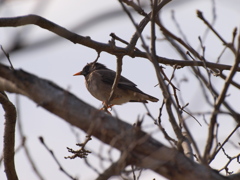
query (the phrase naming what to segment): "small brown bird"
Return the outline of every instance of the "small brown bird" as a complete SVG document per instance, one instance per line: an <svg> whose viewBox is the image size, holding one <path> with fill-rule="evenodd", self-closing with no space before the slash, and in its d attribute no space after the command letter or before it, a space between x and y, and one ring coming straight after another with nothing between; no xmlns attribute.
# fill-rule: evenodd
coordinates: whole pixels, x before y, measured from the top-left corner
<svg viewBox="0 0 240 180"><path fill-rule="evenodd" d="M74 74L75 77L77 75L81 75L85 76L85 83L88 90L94 97L103 102L105 106L107 101L110 95L111 89L115 78L116 72L107 68L105 65L99 63L93 62L86 65L81 72ZM143 92L135 86L138 86L126 78L122 76L121 76L118 83L116 90L114 91L114 95L111 102L109 102L109 106L107 107L111 107L114 105L120 105L124 103L131 102L140 102L147 103L147 100L154 102L158 102L158 99Z"/></svg>

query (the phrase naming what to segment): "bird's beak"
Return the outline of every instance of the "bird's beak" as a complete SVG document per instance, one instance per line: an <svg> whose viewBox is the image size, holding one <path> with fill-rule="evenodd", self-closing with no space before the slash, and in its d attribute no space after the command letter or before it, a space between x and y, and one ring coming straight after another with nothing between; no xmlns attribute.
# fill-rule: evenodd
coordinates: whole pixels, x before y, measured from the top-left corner
<svg viewBox="0 0 240 180"><path fill-rule="evenodd" d="M82 75L82 71L79 72L74 74L73 76Z"/></svg>

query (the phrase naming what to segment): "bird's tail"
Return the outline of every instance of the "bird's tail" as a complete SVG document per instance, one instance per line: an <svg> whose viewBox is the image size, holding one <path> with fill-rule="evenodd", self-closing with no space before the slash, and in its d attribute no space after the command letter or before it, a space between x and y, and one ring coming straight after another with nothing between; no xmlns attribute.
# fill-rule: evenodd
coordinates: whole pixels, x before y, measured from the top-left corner
<svg viewBox="0 0 240 180"><path fill-rule="evenodd" d="M158 102L160 100L152 96L148 95L149 99L147 100L154 102Z"/></svg>

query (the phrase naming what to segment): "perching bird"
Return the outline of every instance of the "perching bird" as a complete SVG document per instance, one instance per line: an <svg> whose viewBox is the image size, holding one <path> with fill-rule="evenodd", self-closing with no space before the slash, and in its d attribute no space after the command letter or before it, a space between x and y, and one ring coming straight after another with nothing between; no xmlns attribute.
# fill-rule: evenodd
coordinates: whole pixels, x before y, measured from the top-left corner
<svg viewBox="0 0 240 180"><path fill-rule="evenodd" d="M85 76L85 83L88 90L94 97L103 102L105 106L107 101L110 95L111 89L115 78L116 72L107 68L105 65L99 63L93 62L88 64L83 68L83 70L75 74L74 75L74 76L78 75L82 75ZM131 102L140 102L147 103L147 100L154 102L158 102L158 99L143 92L135 86L138 86L126 78L122 76L121 76L118 83L116 90L114 91L114 95L112 99L109 103L108 107L112 107L114 105L120 105L124 103Z"/></svg>

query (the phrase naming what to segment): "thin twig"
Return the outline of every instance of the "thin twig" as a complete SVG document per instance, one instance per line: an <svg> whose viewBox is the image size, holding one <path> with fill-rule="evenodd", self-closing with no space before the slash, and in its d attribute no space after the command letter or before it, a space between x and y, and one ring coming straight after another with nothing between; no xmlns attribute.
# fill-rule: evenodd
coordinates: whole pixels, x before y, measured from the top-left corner
<svg viewBox="0 0 240 180"><path fill-rule="evenodd" d="M151 15L152 17L152 12L148 13L142 21L137 25L134 20L130 13L125 6L121 1L119 1L123 9L126 13L133 24L135 26L136 30L136 31L132 37L130 42L127 48L129 53L129 54L133 54L133 50L136 45L137 42L140 37L141 39L141 34L144 29L150 20ZM164 6L172 0L162 0L158 5L156 8L156 10L157 12L161 10Z"/></svg>
<svg viewBox="0 0 240 180"><path fill-rule="evenodd" d="M68 177L73 180L77 180L77 178L72 177L62 166L54 154L54 153L45 143L43 137L39 137L39 139L42 144L47 150L51 155L52 156L54 160L57 164L59 167L60 171L61 171Z"/></svg>
<svg viewBox="0 0 240 180"><path fill-rule="evenodd" d="M101 51L97 51L97 56L95 60L92 62L96 63L100 57Z"/></svg>
<svg viewBox="0 0 240 180"><path fill-rule="evenodd" d="M228 136L224 141L225 142L221 143L219 147L212 155L209 162L209 163L213 162L211 161L214 160L215 157L222 148L228 141L231 137L237 130L240 126L240 124L238 124Z"/></svg>
<svg viewBox="0 0 240 180"><path fill-rule="evenodd" d="M131 165L131 168L133 176L133 180L136 180L135 170L133 165Z"/></svg>
<svg viewBox="0 0 240 180"><path fill-rule="evenodd" d="M26 155L27 158L33 170L39 179L42 180L44 179L43 176L38 169L36 164L33 159L31 155L28 147L26 143L25 143L27 139L24 134L22 126L21 113L20 106L21 108L20 104L19 95L16 95L16 106L18 110L18 119L17 117L18 128L20 136L20 137L24 143L22 143L22 146Z"/></svg>
<svg viewBox="0 0 240 180"><path fill-rule="evenodd" d="M9 62L11 69L14 70L14 68L11 62L9 54L7 53L6 52L3 47L4 46L0 45L2 50L4 54L7 58Z"/></svg>
<svg viewBox="0 0 240 180"><path fill-rule="evenodd" d="M240 163L239 161L240 157L240 154L236 154L238 155L232 157L228 155L223 147L221 148L224 154L228 159L228 161L223 168L222 168L217 171L222 172L220 171L225 170L226 171L226 175L230 175L234 173L233 172L229 172L229 170L228 166L233 160L237 159L238 163Z"/></svg>
<svg viewBox="0 0 240 180"><path fill-rule="evenodd" d="M130 6L137 12L141 15L146 16L147 16L147 13L145 12L144 11L140 6L135 3L133 2L135 1L124 0L120 0L125 3L129 6Z"/></svg>
<svg viewBox="0 0 240 180"><path fill-rule="evenodd" d="M202 12L199 10L197 10L197 16L209 27L212 31L223 43L225 45L232 50L233 53L236 54L236 50L233 45L234 44L228 43L222 38L222 37L213 27L204 17Z"/></svg>
<svg viewBox="0 0 240 180"><path fill-rule="evenodd" d="M115 33L111 33L110 35L112 38L117 40L121 42L126 45L129 45L129 43L116 35ZM135 50L140 51L138 48L134 47Z"/></svg>
<svg viewBox="0 0 240 180"><path fill-rule="evenodd" d="M119 80L120 80L122 69L122 58L124 57L120 56L117 56L117 67L116 74L112 87L108 100L104 105L103 109L107 111L108 106L110 102L111 102L114 97L114 93L118 85Z"/></svg>
<svg viewBox="0 0 240 180"><path fill-rule="evenodd" d="M208 87L210 91L211 92L213 97L214 97L214 94L212 89L213 89L211 81L211 71L207 68L206 63L207 62L205 58L205 50L206 48L203 44L203 42L200 36L197 38L199 38L201 49L202 47L202 57L204 65L204 67L206 71L208 79Z"/></svg>
<svg viewBox="0 0 240 180"><path fill-rule="evenodd" d="M156 22L157 23L165 35L165 36L169 36L174 39L188 49L188 50L199 58L201 58L201 56L191 47L190 47L179 38L169 31L164 27L160 20ZM205 78L199 71L199 70L194 67L196 66L190 66L196 75L197 78L201 80L200 83L206 84L205 85L205 87L209 88L208 86L208 82ZM226 102L224 101L223 103L226 108L234 115L235 119L239 116L239 114L235 112L231 106ZM204 65L203 62L195 61L184 61L187 63L191 62L193 64L197 63L195 64L201 63L202 67ZM240 89L240 85L236 84L231 78L231 84L239 89ZM217 91L214 89L210 90L213 91L214 95L214 97L217 97L218 95ZM220 77L224 79L226 79L225 75L219 74ZM216 71L215 67L213 66L211 67L210 68L214 71ZM180 53L181 56L184 53ZM209 62L206 62L206 64L209 64ZM184 59L186 59L185 57L184 55ZM240 68L235 67L238 69ZM214 64L218 65L215 63L214 63ZM231 68L233 67L231 66L230 66Z"/></svg>
<svg viewBox="0 0 240 180"><path fill-rule="evenodd" d="M169 141L168 142L172 145L170 146L174 147L174 145L177 145L177 140L176 140L169 136L167 132L163 126L162 127L161 121L158 121L154 118L149 109L146 105L145 103L144 106L145 107L147 111L147 115L154 121L154 124L156 124L162 132L164 136L165 139Z"/></svg>
<svg viewBox="0 0 240 180"><path fill-rule="evenodd" d="M183 32L181 28L179 23L177 21L175 17L175 12L173 9L171 12L171 17L173 21L175 24L176 28L181 36L182 36L183 39L188 45L189 43L186 36Z"/></svg>
<svg viewBox="0 0 240 180"><path fill-rule="evenodd" d="M216 121L217 123L217 118L218 112L221 106L225 100L227 91L230 85L230 83L232 79L236 72L236 68L238 68L240 61L240 35L238 38L238 50L235 58L235 62L231 69L231 70L226 80L222 90L217 99L215 103L212 115L210 119L209 133L206 147L205 148L204 155L204 159L207 163L209 160L209 154L212 147L213 138L213 134ZM239 117L235 117L235 119L239 124L240 122L240 121Z"/></svg>
<svg viewBox="0 0 240 180"><path fill-rule="evenodd" d="M216 5L215 0L211 0L212 4L212 17L211 26L213 27L215 23L217 18L216 11ZM210 30L211 29L207 28L206 29L202 36L203 41L205 41L208 34Z"/></svg>
<svg viewBox="0 0 240 180"><path fill-rule="evenodd" d="M89 153L91 153L91 151L85 149L85 147L90 140L92 140L91 135L86 135L86 138L84 142L82 143L78 143L75 145L82 147L78 150L74 150L71 148L67 147L68 151L69 152L74 154L72 156L68 156L64 158L67 159L75 159L77 157L82 158L86 158Z"/></svg>

